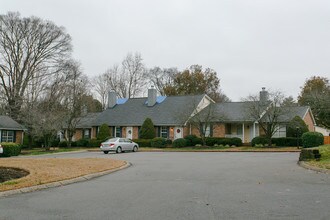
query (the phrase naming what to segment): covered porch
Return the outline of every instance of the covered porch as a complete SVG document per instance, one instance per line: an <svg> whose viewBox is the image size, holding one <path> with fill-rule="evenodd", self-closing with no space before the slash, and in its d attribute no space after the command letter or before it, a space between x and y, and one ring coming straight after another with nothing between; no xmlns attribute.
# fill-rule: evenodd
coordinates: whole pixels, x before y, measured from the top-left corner
<svg viewBox="0 0 330 220"><path fill-rule="evenodd" d="M230 138L236 137L241 139L243 143L250 143L253 138L257 136L259 136L259 126L257 123L249 122L236 122L232 123L225 123L225 137Z"/></svg>

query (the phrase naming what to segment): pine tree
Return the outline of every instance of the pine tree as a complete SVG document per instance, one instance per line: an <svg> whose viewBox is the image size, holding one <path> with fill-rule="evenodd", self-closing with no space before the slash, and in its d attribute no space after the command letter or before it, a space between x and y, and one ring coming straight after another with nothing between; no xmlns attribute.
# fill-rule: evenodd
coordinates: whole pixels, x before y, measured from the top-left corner
<svg viewBox="0 0 330 220"><path fill-rule="evenodd" d="M154 125L151 119L150 118L146 118L141 128L140 133L140 138L143 139L151 139L155 138L156 134L155 135L155 130Z"/></svg>
<svg viewBox="0 0 330 220"><path fill-rule="evenodd" d="M99 133L97 135L97 139L99 140L103 140L102 141L108 138L109 138L110 134L110 130L107 124L103 124L100 126Z"/></svg>

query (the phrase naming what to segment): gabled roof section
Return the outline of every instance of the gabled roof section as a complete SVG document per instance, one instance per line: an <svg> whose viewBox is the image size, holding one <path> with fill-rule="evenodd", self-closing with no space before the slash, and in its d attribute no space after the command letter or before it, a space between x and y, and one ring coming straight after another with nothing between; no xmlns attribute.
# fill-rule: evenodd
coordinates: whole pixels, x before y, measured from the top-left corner
<svg viewBox="0 0 330 220"><path fill-rule="evenodd" d="M285 107L283 108L284 114L279 117L279 122L288 122L292 120L295 116L298 116L302 118L303 119L310 110L310 107L308 106L293 106L291 107ZM312 117L314 116L311 113Z"/></svg>
<svg viewBox="0 0 330 220"><path fill-rule="evenodd" d="M192 113L194 111L194 107L198 105L205 95L192 95L190 96L169 96L162 100L161 99L154 106L150 107L146 106L147 97L141 98L132 98L127 100L124 104L118 105L112 108L107 109L100 114L95 121L95 125L99 126L105 123L111 126L141 126L146 118L151 118L154 124L160 126L179 125L183 125Z"/></svg>
<svg viewBox="0 0 330 220"><path fill-rule="evenodd" d="M0 129L5 130L25 130L24 126L23 126L8 116L4 115L0 115Z"/></svg>

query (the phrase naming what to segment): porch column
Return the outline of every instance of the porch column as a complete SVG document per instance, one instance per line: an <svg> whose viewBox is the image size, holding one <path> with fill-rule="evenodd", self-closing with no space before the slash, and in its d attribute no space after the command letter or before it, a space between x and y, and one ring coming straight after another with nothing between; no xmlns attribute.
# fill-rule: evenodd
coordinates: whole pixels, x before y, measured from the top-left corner
<svg viewBox="0 0 330 220"><path fill-rule="evenodd" d="M253 124L253 137L252 138L256 137L256 135L255 130L256 132L255 127L255 121Z"/></svg>
<svg viewBox="0 0 330 220"><path fill-rule="evenodd" d="M243 122L242 127L242 136L243 134L242 142L245 143L245 136L244 127L245 127Z"/></svg>

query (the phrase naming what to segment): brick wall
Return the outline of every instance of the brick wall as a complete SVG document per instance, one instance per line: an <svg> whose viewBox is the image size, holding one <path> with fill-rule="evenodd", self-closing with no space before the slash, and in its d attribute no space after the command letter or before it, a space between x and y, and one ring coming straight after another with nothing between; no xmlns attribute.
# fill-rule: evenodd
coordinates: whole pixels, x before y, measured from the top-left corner
<svg viewBox="0 0 330 220"><path fill-rule="evenodd" d="M23 131L16 131L15 143L20 144L24 143L23 142Z"/></svg>
<svg viewBox="0 0 330 220"><path fill-rule="evenodd" d="M214 124L213 127L213 137L225 137L225 126L224 124L216 123L218 124Z"/></svg>
<svg viewBox="0 0 330 220"><path fill-rule="evenodd" d="M311 113L309 110L308 112L304 118L303 119L306 124L308 127L309 131L314 131L314 125Z"/></svg>

